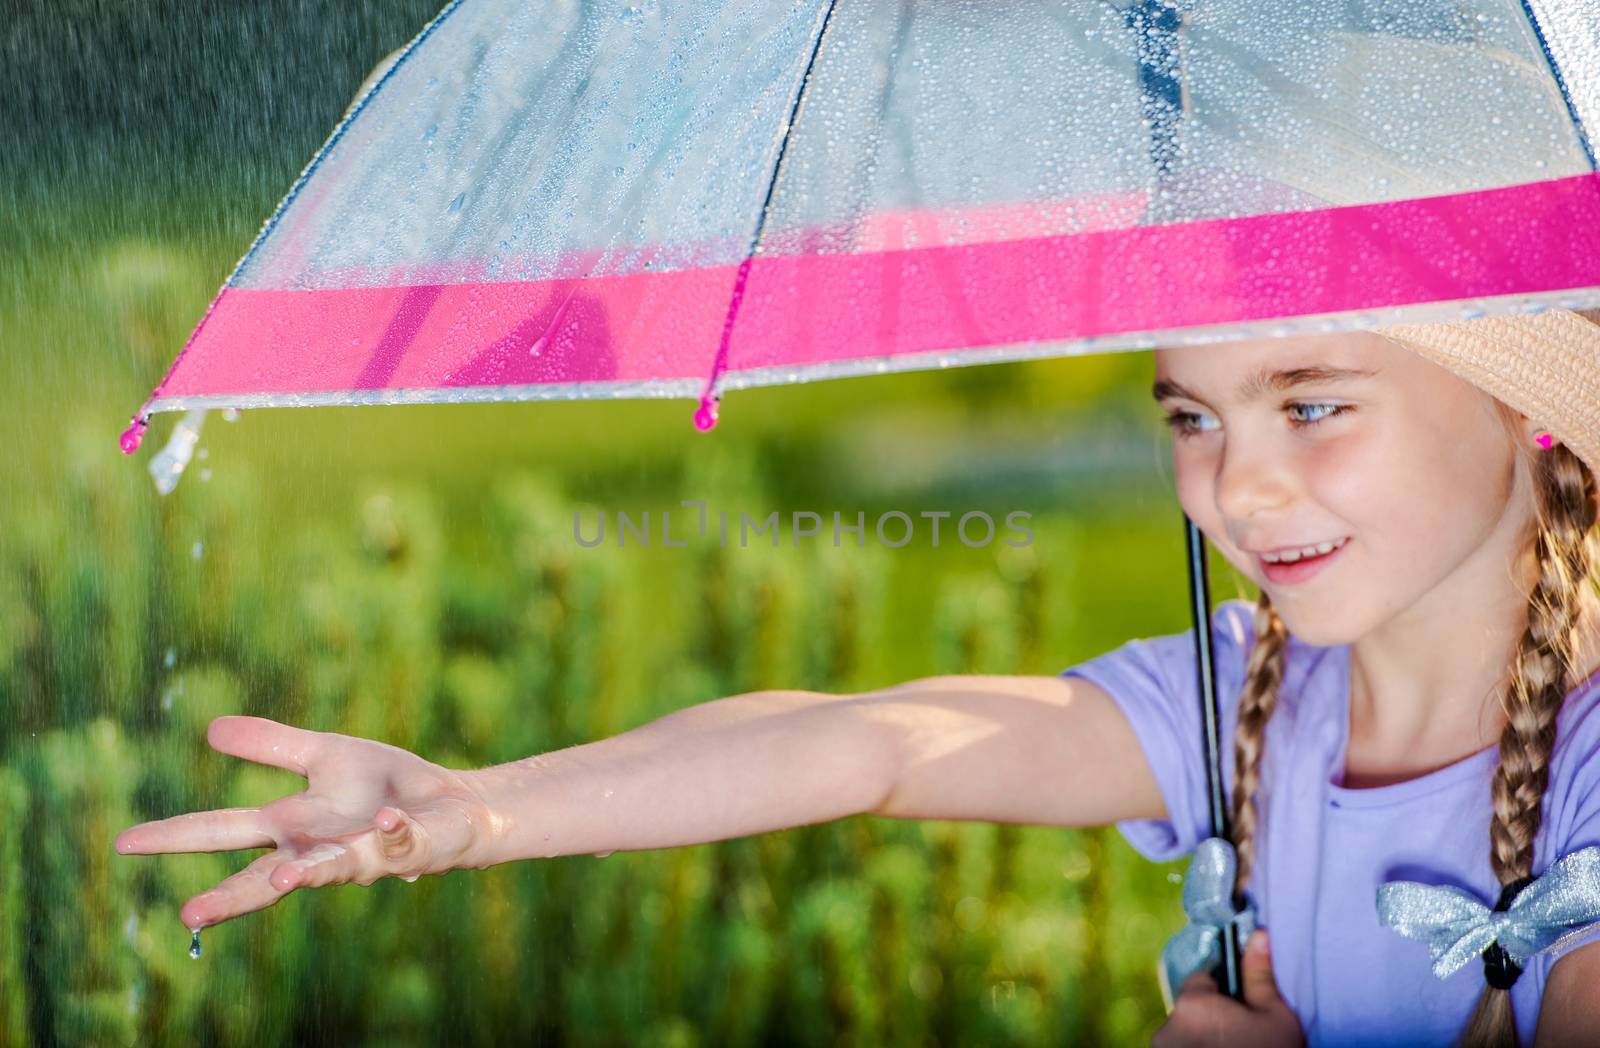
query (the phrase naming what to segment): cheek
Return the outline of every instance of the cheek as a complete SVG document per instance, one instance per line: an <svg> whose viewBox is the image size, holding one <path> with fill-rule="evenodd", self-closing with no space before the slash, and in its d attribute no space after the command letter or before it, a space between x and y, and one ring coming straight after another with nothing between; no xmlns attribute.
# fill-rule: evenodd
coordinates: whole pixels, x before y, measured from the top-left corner
<svg viewBox="0 0 1600 1048"><path fill-rule="evenodd" d="M1174 448L1172 455L1174 474L1174 488L1183 512L1204 530L1210 531L1217 514L1214 495L1214 464L1210 459L1189 453L1179 448Z"/></svg>
<svg viewBox="0 0 1600 1048"><path fill-rule="evenodd" d="M1229 540L1227 527L1217 506L1215 494L1215 462L1203 456L1186 456L1182 451L1174 453L1174 479L1175 491L1183 512L1238 571L1248 577L1255 578L1253 558L1237 549Z"/></svg>

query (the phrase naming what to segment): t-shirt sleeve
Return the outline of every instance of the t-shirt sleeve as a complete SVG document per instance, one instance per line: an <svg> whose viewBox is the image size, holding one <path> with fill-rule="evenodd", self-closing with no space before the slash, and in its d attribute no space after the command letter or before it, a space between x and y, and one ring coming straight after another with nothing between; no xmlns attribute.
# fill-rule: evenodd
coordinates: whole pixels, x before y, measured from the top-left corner
<svg viewBox="0 0 1600 1048"><path fill-rule="evenodd" d="M1063 677L1078 676L1097 685L1108 694L1130 723L1166 802L1167 819L1123 820L1116 825L1137 852L1154 862L1165 862L1190 853L1210 832L1199 685L1192 628L1181 633L1131 640L1115 649L1061 671ZM1244 660L1250 640L1251 604L1238 599L1222 603L1212 614L1212 650L1221 715L1220 736L1224 749L1224 785L1232 795L1231 748Z"/></svg>

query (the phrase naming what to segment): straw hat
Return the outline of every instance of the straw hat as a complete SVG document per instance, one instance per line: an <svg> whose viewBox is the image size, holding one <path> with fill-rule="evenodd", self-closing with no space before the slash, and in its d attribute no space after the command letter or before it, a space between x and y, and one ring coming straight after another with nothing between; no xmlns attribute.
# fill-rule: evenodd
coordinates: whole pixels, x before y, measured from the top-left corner
<svg viewBox="0 0 1600 1048"><path fill-rule="evenodd" d="M1548 430L1556 440L1568 446L1600 479L1600 310L1573 311L1554 309L1539 313L1480 318L1466 321L1382 326L1374 330L1474 384Z"/></svg>

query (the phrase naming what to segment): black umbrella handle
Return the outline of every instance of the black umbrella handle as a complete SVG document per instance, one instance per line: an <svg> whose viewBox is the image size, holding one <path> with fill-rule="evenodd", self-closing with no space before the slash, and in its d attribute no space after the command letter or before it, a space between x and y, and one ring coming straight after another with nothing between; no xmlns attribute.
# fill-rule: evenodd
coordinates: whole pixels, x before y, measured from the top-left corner
<svg viewBox="0 0 1600 1048"><path fill-rule="evenodd" d="M1204 740L1208 803L1212 836L1228 839L1229 819L1222 770L1221 718L1217 698L1210 623L1210 600L1207 556L1204 535L1184 513L1191 616L1194 627L1197 672ZM1222 928L1222 965L1217 974L1219 987L1236 999L1243 1001L1241 946L1236 925L1231 922Z"/></svg>

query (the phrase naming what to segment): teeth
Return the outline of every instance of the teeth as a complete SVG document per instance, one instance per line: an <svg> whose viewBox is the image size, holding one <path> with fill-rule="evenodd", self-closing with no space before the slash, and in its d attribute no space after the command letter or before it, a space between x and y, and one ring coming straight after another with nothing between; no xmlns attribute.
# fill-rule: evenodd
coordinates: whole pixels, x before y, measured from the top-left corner
<svg viewBox="0 0 1600 1048"><path fill-rule="evenodd" d="M1323 543L1318 545L1305 547L1299 550L1280 553L1262 553L1263 560L1269 563L1292 563L1304 558L1317 555L1325 554L1343 545L1346 540L1342 539L1337 541Z"/></svg>

